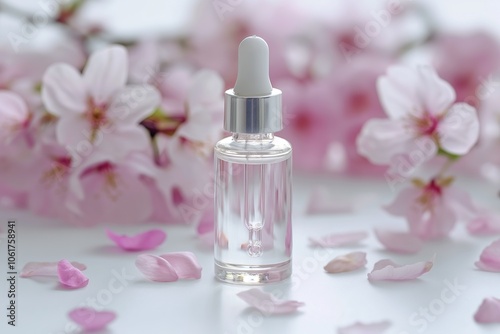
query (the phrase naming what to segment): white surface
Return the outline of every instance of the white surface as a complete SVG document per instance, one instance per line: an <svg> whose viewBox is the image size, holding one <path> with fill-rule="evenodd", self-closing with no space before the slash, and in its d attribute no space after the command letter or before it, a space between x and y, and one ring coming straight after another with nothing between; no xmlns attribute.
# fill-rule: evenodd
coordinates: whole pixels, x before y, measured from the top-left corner
<svg viewBox="0 0 500 334"><path fill-rule="evenodd" d="M25 213L3 212L0 215L3 226L10 217L18 220L18 268L30 261L55 261L64 258L85 263L89 267L85 272L90 279L89 285L82 289L71 291L60 289L54 280L18 279L18 327L14 330L7 326L5 315L1 315L0 333L47 334L78 333L64 328L72 325L67 316L68 310L86 303L87 299L96 298L98 304L107 303L104 308L116 311L119 317L101 334L172 333L336 333L336 328L357 321L371 322L389 319L393 324L388 334L499 333L500 325L482 326L475 323L472 317L484 297L500 296L498 286L499 274L478 271L473 267L482 249L494 239L469 237L460 225L449 240L429 243L419 254L400 256L384 251L373 235L359 246L334 249L328 251L309 248L307 238L333 232L360 230L371 230L374 226L404 229L404 221L387 215L379 208L377 203L387 203L393 196L385 184L371 181L337 181L318 178L296 180L294 195L294 272L291 280L262 288L267 291L283 291L284 297L305 302L306 306L295 314L283 316L263 316L234 295L247 287L227 285L214 281L211 250L203 248L196 239L194 227L184 226L164 226L169 235L167 242L151 253L158 254L174 251L188 250L195 253L203 267L201 280L158 283L146 281L135 268L134 261L138 253L123 253L118 251L106 237L103 226L85 229L58 225ZM365 276L377 260L388 257L402 263L431 259L435 254L436 260L434 268L417 281L370 283ZM307 216L303 214L308 193L314 184L324 184L343 198L360 198L359 204L366 203L353 214L321 216ZM445 280L465 285L465 290L428 324L428 328L424 331L408 322L412 314L437 302L446 286ZM359 250L368 252L368 264L366 269L350 273L333 275L325 273L322 268L327 261L335 256L354 250ZM113 271L123 271L133 277L119 293L109 293L109 284L119 287L113 278ZM496 203L495 188L473 182L469 188ZM6 281L2 279L0 285L0 303L5 314L6 293ZM131 233L144 230L147 226L114 227L118 232ZM5 243L1 243L0 267L4 275L6 266Z"/></svg>

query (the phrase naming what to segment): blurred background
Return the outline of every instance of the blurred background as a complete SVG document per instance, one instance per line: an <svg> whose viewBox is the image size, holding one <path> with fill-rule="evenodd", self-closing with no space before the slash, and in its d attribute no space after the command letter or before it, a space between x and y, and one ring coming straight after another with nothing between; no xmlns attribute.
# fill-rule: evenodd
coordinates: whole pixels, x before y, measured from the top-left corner
<svg viewBox="0 0 500 334"><path fill-rule="evenodd" d="M294 148L294 166L296 173L321 173L335 177L358 177L385 178L387 166L375 166L356 152L356 138L363 124L369 119L385 116L378 99L375 83L391 64L426 64L435 67L440 76L453 86L457 94L457 101L467 102L477 108L482 123L481 138L472 152L455 166L462 174L500 183L500 115L499 111L500 95L500 27L497 16L500 6L497 1L407 0L378 1L316 0L312 1L256 0L194 0L172 1L148 0L47 0L27 1L1 0L0 5L0 85L16 91L30 101L37 98L25 92L39 88L42 74L51 63L63 61L82 69L90 52L109 44L118 43L128 47L130 58L129 81L154 83L161 92L163 120L160 129L147 126L155 121L143 122L153 137L157 132L171 137L187 118L183 107L191 76L199 69L215 70L224 80L225 88L233 87L235 80L237 46L245 36L256 34L268 41L271 52L271 78L273 85L284 92L285 130L279 134L290 141ZM13 175L8 176L20 155L17 149L13 155L3 155L3 169L0 175L0 189L4 189L4 203L16 206L31 206L22 189L16 189ZM172 200L184 201L193 195L180 187L170 189ZM7 70L20 61L23 70L13 74ZM205 155L207 163L203 168L211 168L210 154ZM212 138L205 146L211 147L217 138Z"/></svg>

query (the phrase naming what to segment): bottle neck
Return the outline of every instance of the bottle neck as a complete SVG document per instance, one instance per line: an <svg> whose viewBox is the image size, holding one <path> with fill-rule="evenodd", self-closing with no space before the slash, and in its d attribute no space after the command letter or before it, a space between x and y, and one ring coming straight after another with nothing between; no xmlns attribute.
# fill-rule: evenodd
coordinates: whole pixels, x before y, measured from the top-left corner
<svg viewBox="0 0 500 334"><path fill-rule="evenodd" d="M242 143L243 141L244 143L251 142L272 142L274 138L274 134L272 133L259 133L255 134L237 133L233 133L232 137L234 141Z"/></svg>

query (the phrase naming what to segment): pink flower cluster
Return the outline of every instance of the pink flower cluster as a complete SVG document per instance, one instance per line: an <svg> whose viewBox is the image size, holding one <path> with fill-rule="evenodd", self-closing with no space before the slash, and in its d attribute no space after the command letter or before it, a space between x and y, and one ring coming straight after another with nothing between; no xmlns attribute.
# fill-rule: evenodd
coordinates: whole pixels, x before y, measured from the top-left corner
<svg viewBox="0 0 500 334"><path fill-rule="evenodd" d="M377 78L384 73L389 65L415 58L435 66L438 74L451 84L457 95L456 101L467 103L477 108L482 115L491 115L491 120L498 116L497 109L486 107L490 93L498 91L496 80L490 76L500 69L500 44L494 37L484 32L456 33L443 32L424 14L427 9L423 4L411 3L386 4L374 11L348 1L323 4L322 11L314 11L314 5L304 5L282 1L269 2L261 0L243 2L213 9L213 3L204 3L195 18L186 50L186 56L197 65L218 70L229 86L234 82L237 45L242 38L251 34L262 36L271 46L271 77L273 84L284 91L285 128L281 134L290 141L294 149L294 165L298 170L361 176L383 175L386 169L369 162L374 160L356 149L356 139L364 123L371 119L384 117L384 111L390 113L389 117L397 118L398 111L388 111L383 100L379 100L376 85ZM460 163L461 168L480 175L482 164L492 161L492 147L487 146L494 140L484 140L479 143L471 156ZM490 175L495 171L497 180L500 184L500 163L495 160L488 170ZM423 36L414 36L415 19L423 28ZM401 81L392 84L407 86L416 78L414 74L407 82ZM413 123L412 127L421 127L420 132L428 125ZM420 121L433 123L431 117ZM393 123L392 130L396 131L397 123ZM449 102L452 94L449 90L447 97Z"/></svg>
<svg viewBox="0 0 500 334"><path fill-rule="evenodd" d="M386 75L379 78L377 85L380 99L388 117L384 119L372 119L366 122L357 139L358 152L374 163L389 166L385 176L391 189L396 190L405 183L411 183L410 187L402 189L393 203L387 206L385 210L394 215L404 217L409 224L411 234L423 239L441 238L448 235L457 221L464 220L469 224L471 233L498 233L498 220L494 217L488 216L474 204L467 193L453 186L454 177L447 174L449 167L473 148L479 137L479 121L475 107L465 103L455 103L456 95L450 84L440 78L431 67L412 68L400 66L389 67ZM445 161L438 173L426 181L416 177L416 171L437 156L443 157Z"/></svg>
<svg viewBox="0 0 500 334"><path fill-rule="evenodd" d="M0 96L0 200L3 205L19 208L27 208L38 214L55 217L78 224L135 223L146 221L191 222L200 220L209 205L193 204L193 200L210 182L211 148L221 133L223 80L214 72L205 69L195 73L191 70L172 68L163 73L158 72L160 63L146 65L129 60L129 51L123 46L113 45L92 53L81 71L83 61L47 63L39 77L31 78L22 74L22 63L13 63L11 75L4 81ZM139 80L128 72L137 73L142 65L144 70L157 72ZM19 90L16 83L29 80L32 89L28 92ZM180 72L185 82L171 82L178 79ZM138 47L130 53L143 52ZM19 67L19 74L13 70Z"/></svg>

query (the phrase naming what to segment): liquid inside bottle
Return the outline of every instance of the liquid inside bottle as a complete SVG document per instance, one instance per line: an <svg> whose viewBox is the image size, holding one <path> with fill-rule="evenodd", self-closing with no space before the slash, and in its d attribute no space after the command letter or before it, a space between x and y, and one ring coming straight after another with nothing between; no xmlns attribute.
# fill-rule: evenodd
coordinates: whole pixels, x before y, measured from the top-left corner
<svg viewBox="0 0 500 334"><path fill-rule="evenodd" d="M287 141L271 134L236 134L220 141L215 148L215 270L216 277L225 282L256 284L280 281L290 276L291 272L292 229L291 224L291 146Z"/></svg>

